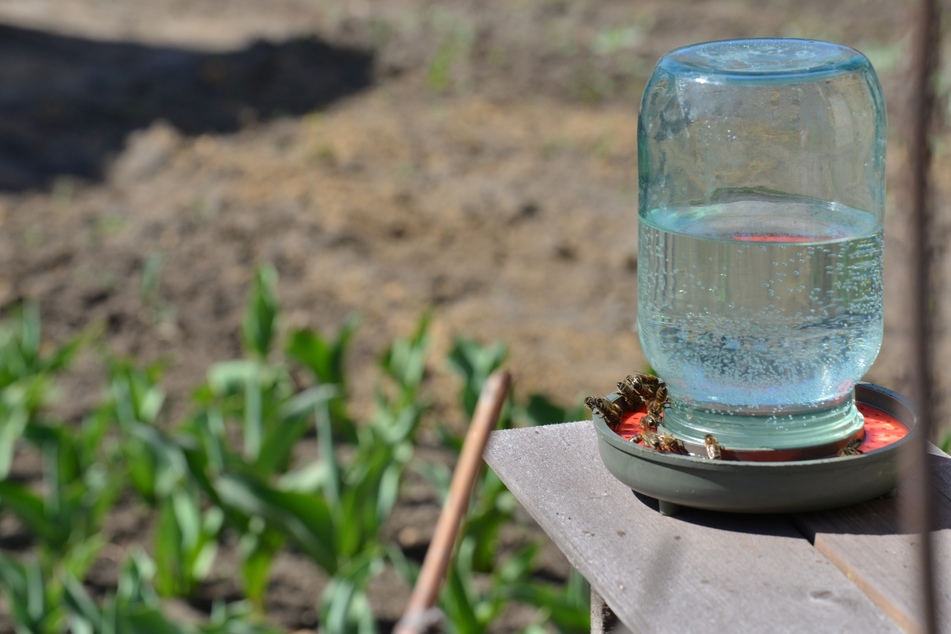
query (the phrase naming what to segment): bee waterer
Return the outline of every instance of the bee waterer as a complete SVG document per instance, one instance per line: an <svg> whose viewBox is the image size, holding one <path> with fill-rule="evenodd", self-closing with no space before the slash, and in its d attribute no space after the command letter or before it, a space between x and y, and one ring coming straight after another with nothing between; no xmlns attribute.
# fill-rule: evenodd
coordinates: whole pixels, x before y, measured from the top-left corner
<svg viewBox="0 0 951 634"><path fill-rule="evenodd" d="M915 426L912 412L902 397L874 386L857 384L876 359L884 334L883 285L886 119L881 87L868 58L852 48L828 42L778 38L706 42L674 50L660 58L645 87L638 118L638 275L637 330L643 354L658 376L656 380L634 377L629 389L648 406L639 442L633 443L614 433L622 416L607 400L593 403L604 462L615 475L636 490L661 500L663 511L677 504L725 510L766 512L826 508L886 494L897 482L896 450ZM633 411L639 405L620 383L618 397ZM663 386L662 398L652 396L642 381Z"/></svg>
<svg viewBox="0 0 951 634"><path fill-rule="evenodd" d="M861 453L813 459L784 459L782 451L771 457L759 452L750 460L741 455L729 455L714 461L705 456L659 451L630 441L633 426L625 427L626 418L612 429L600 411L593 411L593 420L599 436L599 453L609 472L636 492L659 500L661 513L672 514L679 506L733 512L772 513L811 511L843 506L890 494L898 482L898 451L915 431L915 415L906 397L876 385L862 382L855 387L854 398L865 419ZM607 399L615 403L624 401L621 393L614 393ZM702 446L687 446L695 454L703 454Z"/></svg>

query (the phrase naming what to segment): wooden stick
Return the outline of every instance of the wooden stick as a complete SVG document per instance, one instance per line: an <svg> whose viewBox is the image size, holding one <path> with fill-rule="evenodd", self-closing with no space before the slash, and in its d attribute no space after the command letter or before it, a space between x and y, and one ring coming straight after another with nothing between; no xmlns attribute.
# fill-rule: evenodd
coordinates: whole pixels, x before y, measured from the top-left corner
<svg viewBox="0 0 951 634"><path fill-rule="evenodd" d="M441 583L447 571L460 525L467 511L472 488L482 463L482 455L490 433L495 428L511 382L510 374L505 371L498 371L489 376L483 387L469 428L464 441L460 458L453 475L447 499L439 516L432 540L427 550L420 573L403 615L393 631L397 634L419 634L433 624L426 613L435 605Z"/></svg>

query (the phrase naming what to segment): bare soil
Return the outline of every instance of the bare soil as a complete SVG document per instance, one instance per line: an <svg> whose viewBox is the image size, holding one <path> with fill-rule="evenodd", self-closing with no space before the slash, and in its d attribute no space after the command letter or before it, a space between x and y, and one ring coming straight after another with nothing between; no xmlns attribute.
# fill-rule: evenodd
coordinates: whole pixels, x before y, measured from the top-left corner
<svg viewBox="0 0 951 634"><path fill-rule="evenodd" d="M361 399L370 393L375 360L388 340L408 334L424 310L434 310L433 390L447 404L457 387L439 362L457 334L508 344L517 393L543 392L566 404L587 393L607 391L617 378L646 365L634 331L637 265L636 117L640 92L657 57L678 45L730 37L797 36L840 41L868 53L882 77L891 119L885 345L867 379L900 391L908 389L905 262L909 248L902 209L904 153L900 132L909 9L904 4L880 0L831 2L568 2L553 0L510 2L351 2L167 0L128 4L117 0L4 0L0 13L0 307L30 299L40 302L47 336L58 340L98 323L112 352L166 362L172 419L211 364L240 354L239 323L254 266L268 261L278 269L286 322L333 333L350 313L362 320L350 362ZM289 555L275 566L271 605L274 620L290 628L314 628L319 574ZM390 530L410 552L423 553L438 508L431 494L413 482ZM100 378L88 359L66 399L67 415L76 416L97 401ZM407 594L405 584L386 577L374 590L375 607L383 623L396 621ZM946 213L951 164L946 136L936 139L938 207ZM116 548L140 535L146 523L134 507L115 520ZM943 288L949 263L941 248L949 222L938 219L935 230L935 288ZM935 292L936 343L939 359L951 344L943 325L951 297ZM206 590L211 598L235 592L227 562ZM144 269L161 257L161 278L154 292L143 288ZM545 554L554 578L566 574L567 564L555 553ZM440 410L451 425L465 425L457 410ZM938 391L948 393L951 374L941 371ZM939 398L941 421L949 420L949 400ZM179 606L185 615L202 606Z"/></svg>

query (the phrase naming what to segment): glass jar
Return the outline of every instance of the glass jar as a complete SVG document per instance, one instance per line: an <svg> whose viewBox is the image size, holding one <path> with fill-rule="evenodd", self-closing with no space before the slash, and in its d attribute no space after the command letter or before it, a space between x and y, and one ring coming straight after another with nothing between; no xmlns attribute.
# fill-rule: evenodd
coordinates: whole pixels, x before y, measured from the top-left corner
<svg viewBox="0 0 951 634"><path fill-rule="evenodd" d="M645 356L669 389L670 403L663 420L667 430L685 440L701 443L711 433L723 446L744 449L786 449L834 444L857 433L864 423L853 402L853 389L877 356L883 333L882 297L886 122L881 86L867 58L851 48L831 43L794 39L755 39L703 43L675 50L660 59L645 88L638 121L639 206L638 333Z"/></svg>

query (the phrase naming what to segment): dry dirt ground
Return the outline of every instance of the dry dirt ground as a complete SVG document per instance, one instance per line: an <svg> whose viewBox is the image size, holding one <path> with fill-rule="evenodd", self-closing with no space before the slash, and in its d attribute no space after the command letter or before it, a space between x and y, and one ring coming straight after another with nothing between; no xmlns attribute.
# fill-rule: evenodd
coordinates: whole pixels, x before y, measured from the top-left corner
<svg viewBox="0 0 951 634"><path fill-rule="evenodd" d="M840 41L866 52L881 73L891 120L885 345L868 379L897 390L907 389L904 264L908 248L902 209L903 147L900 134L908 7L890 0L781 2L609 1L388 2L207 0L1 0L0 5L0 307L30 299L39 301L48 335L59 339L98 322L113 352L171 361L166 382L175 408L212 362L239 354L239 320L255 264L275 264L287 321L331 333L353 311L362 317L349 365L357 377L368 376L385 342L408 333L424 310L433 308L434 385L454 391L439 362L456 334L506 343L518 393L543 392L566 404L585 393L606 391L619 376L646 365L632 328L636 313L636 116L640 92L656 59L667 50L696 41L747 36L799 36ZM287 627L311 627L316 580L283 561L277 564L275 617ZM950 163L946 136L938 139L937 200L947 213ZM934 294L939 359L951 344L944 325L951 297ZM948 232L948 220L935 226L936 279L941 289L949 264L940 248ZM76 413L96 401L95 376L67 398ZM403 527L429 525L436 507L404 509ZM160 258L161 277L154 293L142 291L143 269ZM385 620L397 617L405 588L394 599L380 609ZM951 422L948 399L941 399L941 416ZM942 372L939 386L949 394L951 378ZM552 570L563 575L565 564L552 558Z"/></svg>

